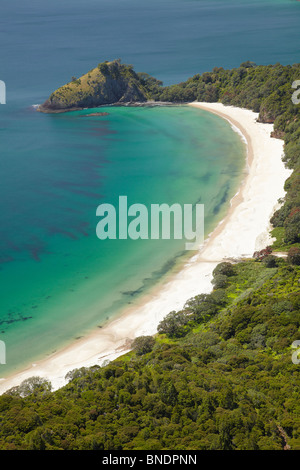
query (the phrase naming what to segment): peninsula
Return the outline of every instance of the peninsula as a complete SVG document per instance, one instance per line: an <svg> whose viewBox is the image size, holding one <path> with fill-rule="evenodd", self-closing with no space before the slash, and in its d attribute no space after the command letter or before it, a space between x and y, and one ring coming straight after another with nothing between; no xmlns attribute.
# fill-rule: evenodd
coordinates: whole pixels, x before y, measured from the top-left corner
<svg viewBox="0 0 300 470"><path fill-rule="evenodd" d="M38 111L48 113L58 113L75 110L98 107L102 105L115 104L119 104L131 102L146 102L149 96L141 80L131 65L124 65L119 59L109 62L99 63L97 67L91 70L79 78L73 77L71 81L54 91L46 101L42 105L38 107Z"/></svg>

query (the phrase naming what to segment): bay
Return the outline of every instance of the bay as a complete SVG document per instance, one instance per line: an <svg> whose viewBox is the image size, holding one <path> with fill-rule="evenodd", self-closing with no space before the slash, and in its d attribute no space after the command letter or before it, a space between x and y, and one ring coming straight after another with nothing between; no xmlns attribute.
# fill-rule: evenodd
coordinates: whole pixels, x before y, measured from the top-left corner
<svg viewBox="0 0 300 470"><path fill-rule="evenodd" d="M134 65L135 70L150 73L167 84L178 83L193 75L219 67L232 68L247 60L262 64L277 63L287 64L299 61L299 2L291 0L236 1L170 0L143 2L136 0L66 0L60 1L12 0L1 6L0 29L0 79L6 82L8 104L0 106L0 190L1 212L0 243L0 337L7 345L7 365L1 365L0 374L4 376L21 368L106 322L137 300L183 263L186 257L182 241L146 240L122 240L101 242L96 236L96 207L103 202L116 204L119 195L127 195L130 204L138 202L148 206L153 203L205 203L205 230L207 235L225 214L243 176L245 157L244 144L228 123L213 115L183 106L146 108L107 108L108 116L83 118L80 111L56 116L37 113L34 105L42 103L54 89L94 67L100 62L117 58Z"/></svg>

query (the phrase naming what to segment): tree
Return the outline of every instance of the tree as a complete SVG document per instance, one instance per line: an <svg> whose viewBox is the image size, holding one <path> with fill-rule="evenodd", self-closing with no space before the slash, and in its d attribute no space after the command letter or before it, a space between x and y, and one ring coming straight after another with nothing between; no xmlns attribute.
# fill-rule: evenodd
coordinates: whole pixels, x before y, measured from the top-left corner
<svg viewBox="0 0 300 470"><path fill-rule="evenodd" d="M38 376L34 376L24 380L17 389L17 394L18 392L19 396L24 397L28 396L32 394L36 395L40 394L44 394L48 392L51 392L52 386L50 382Z"/></svg>
<svg viewBox="0 0 300 470"><path fill-rule="evenodd" d="M278 263L278 259L273 255L267 255L263 260L263 264L268 268L272 268L277 267Z"/></svg>
<svg viewBox="0 0 300 470"><path fill-rule="evenodd" d="M230 276L234 275L234 268L232 264L228 262L222 262L218 264L213 271L213 275L214 277L219 274L225 275L226 276Z"/></svg>
<svg viewBox="0 0 300 470"><path fill-rule="evenodd" d="M107 75L109 73L109 69L107 63L103 62L105 63L99 63L98 66L99 71L104 75Z"/></svg>
<svg viewBox="0 0 300 470"><path fill-rule="evenodd" d="M198 322L201 322L216 314L218 310L218 305L217 300L213 294L200 294L188 300L185 305L185 309L193 314L193 318ZM218 300L221 302L223 300ZM221 297L223 298L223 294Z"/></svg>
<svg viewBox="0 0 300 470"><path fill-rule="evenodd" d="M297 247L291 247L288 253L287 259L290 264L295 265L300 265L300 249Z"/></svg>
<svg viewBox="0 0 300 470"><path fill-rule="evenodd" d="M285 243L291 244L296 243L300 241L300 234L299 223L298 226L294 225L288 225L285 230L285 235L284 239Z"/></svg>
<svg viewBox="0 0 300 470"><path fill-rule="evenodd" d="M181 312L172 311L159 323L158 328L158 332L162 334L166 334L171 337L179 337L184 335L185 331L185 326L189 320L185 312L179 311Z"/></svg>
<svg viewBox="0 0 300 470"><path fill-rule="evenodd" d="M85 367L80 367L82 368L75 369L68 372L65 377L66 380L70 381L75 379L84 377L90 374L90 370L89 369Z"/></svg>
<svg viewBox="0 0 300 470"><path fill-rule="evenodd" d="M159 390L161 399L164 403L168 405L175 406L175 405L177 401L178 393L174 385L171 381L170 381L165 380L160 386Z"/></svg>
<svg viewBox="0 0 300 470"><path fill-rule="evenodd" d="M140 336L135 339L132 344L132 348L136 351L137 355L143 355L148 353L151 352L155 343L155 339L151 336Z"/></svg>
<svg viewBox="0 0 300 470"><path fill-rule="evenodd" d="M218 274L213 278L212 283L215 289L224 288L227 286L228 279L226 275L222 274Z"/></svg>
<svg viewBox="0 0 300 470"><path fill-rule="evenodd" d="M240 67L247 68L249 68L256 67L256 63L248 60L248 61L241 63Z"/></svg>

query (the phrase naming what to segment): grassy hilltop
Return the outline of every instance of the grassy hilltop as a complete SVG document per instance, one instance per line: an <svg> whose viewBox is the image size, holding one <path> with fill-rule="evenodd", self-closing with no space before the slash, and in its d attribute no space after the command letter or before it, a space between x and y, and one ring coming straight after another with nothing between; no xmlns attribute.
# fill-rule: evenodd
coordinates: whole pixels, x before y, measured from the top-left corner
<svg viewBox="0 0 300 470"><path fill-rule="evenodd" d="M39 111L46 112L62 112L76 109L97 107L103 105L115 103L138 102L143 102L147 101L148 95L139 78L130 65L121 64L120 60L113 60L115 61L101 63L95 68L77 79L73 76L72 81L59 88L50 95L49 99L39 107Z"/></svg>

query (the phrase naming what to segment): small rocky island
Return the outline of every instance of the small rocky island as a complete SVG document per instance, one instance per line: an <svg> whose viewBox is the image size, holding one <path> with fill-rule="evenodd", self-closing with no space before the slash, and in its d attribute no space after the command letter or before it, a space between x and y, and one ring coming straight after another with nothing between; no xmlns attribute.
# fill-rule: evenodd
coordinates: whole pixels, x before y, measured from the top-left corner
<svg viewBox="0 0 300 470"><path fill-rule="evenodd" d="M140 75L136 73L131 65L122 64L120 60L113 60L115 61L101 63L95 68L77 79L74 76L71 81L54 91L46 101L38 107L38 111L46 113L57 113L82 109L87 108L93 108L110 104L139 103L147 102L150 96Z"/></svg>

